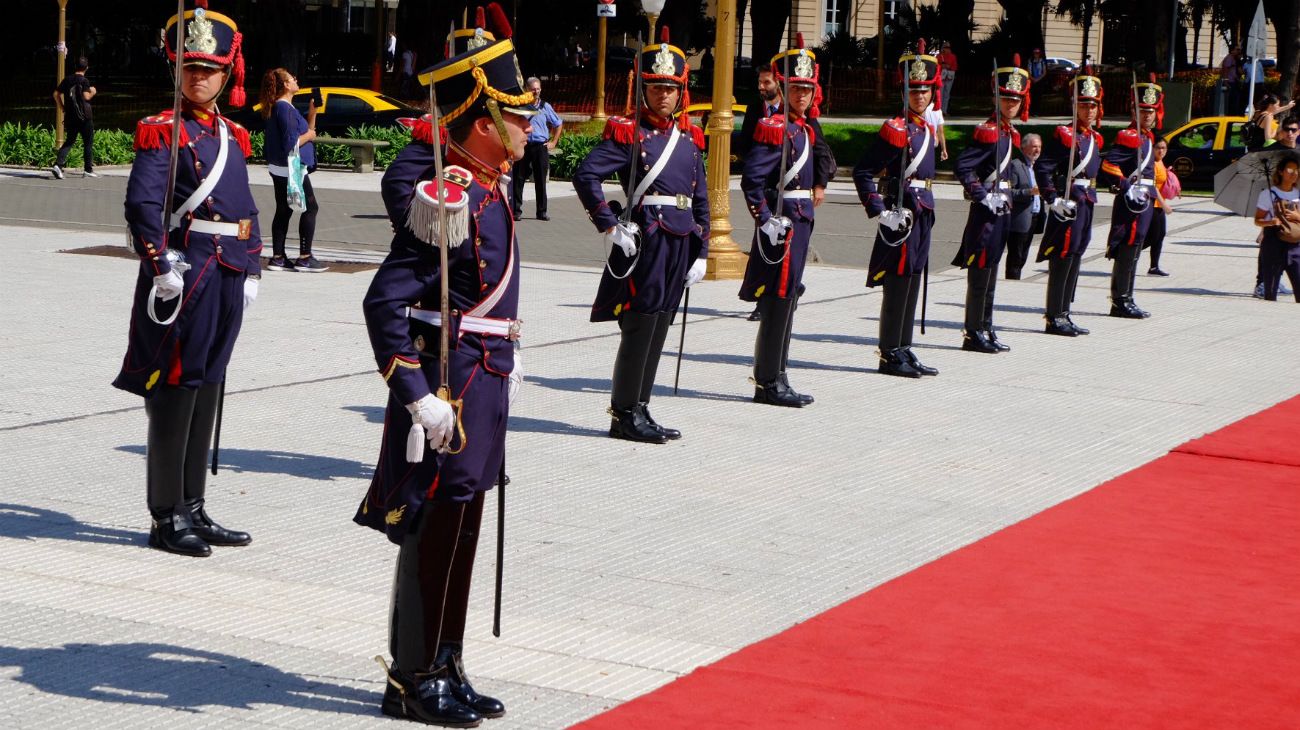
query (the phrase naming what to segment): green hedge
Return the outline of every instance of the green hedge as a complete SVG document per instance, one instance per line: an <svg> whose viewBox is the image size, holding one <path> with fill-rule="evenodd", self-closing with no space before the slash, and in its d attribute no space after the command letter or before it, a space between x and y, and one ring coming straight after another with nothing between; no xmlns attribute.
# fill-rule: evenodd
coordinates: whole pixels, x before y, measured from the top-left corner
<svg viewBox="0 0 1300 730"><path fill-rule="evenodd" d="M52 166L56 162L57 150L54 130L48 126L6 122L0 125L0 164L45 168ZM96 164L109 165L130 164L134 157L132 134L117 130L97 130L94 135L94 155ZM78 169L83 166L83 145L78 138L69 155L65 166Z"/></svg>
<svg viewBox="0 0 1300 730"><path fill-rule="evenodd" d="M562 134L556 146L556 153L550 157L550 174L552 178L557 179L570 180L582 161L601 140L601 135L577 133L578 134Z"/></svg>

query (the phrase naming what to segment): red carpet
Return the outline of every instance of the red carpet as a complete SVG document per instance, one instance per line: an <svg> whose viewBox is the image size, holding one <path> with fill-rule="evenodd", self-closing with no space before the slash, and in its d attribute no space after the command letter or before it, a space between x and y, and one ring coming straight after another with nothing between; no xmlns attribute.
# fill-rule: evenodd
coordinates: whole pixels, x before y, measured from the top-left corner
<svg viewBox="0 0 1300 730"><path fill-rule="evenodd" d="M582 724L581 728L1250 728L1300 728L1300 397L1185 445L1168 455L919 569Z"/></svg>

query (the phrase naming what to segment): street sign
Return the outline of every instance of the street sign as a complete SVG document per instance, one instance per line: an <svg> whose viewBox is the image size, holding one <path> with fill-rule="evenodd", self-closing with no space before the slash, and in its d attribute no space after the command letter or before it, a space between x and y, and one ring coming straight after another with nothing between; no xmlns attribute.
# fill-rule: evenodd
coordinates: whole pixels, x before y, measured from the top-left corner
<svg viewBox="0 0 1300 730"><path fill-rule="evenodd" d="M597 5L597 17L604 18L611 18L616 17L616 5L612 3L605 3L603 1Z"/></svg>

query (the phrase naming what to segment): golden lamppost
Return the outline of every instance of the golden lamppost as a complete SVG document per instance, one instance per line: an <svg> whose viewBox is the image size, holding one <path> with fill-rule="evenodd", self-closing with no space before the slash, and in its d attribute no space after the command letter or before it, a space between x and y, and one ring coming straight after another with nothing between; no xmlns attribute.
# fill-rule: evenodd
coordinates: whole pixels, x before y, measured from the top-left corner
<svg viewBox="0 0 1300 730"><path fill-rule="evenodd" d="M592 120L602 122L606 121L607 117L605 106L607 32L607 19L604 15L598 19L598 35L596 53L596 105Z"/></svg>
<svg viewBox="0 0 1300 730"><path fill-rule="evenodd" d="M68 0L57 0L59 6L58 25L58 42L56 56L56 87L61 85L65 77L65 71L67 51L66 40L66 5ZM56 105L55 135L55 147L61 147L64 141L64 113L61 106Z"/></svg>
<svg viewBox="0 0 1300 730"><path fill-rule="evenodd" d="M734 125L732 106L736 27L736 0L717 0L716 43L712 91L712 110L709 123L707 176L711 223L711 232L706 279L738 279L743 277L747 259L732 238L733 227L729 219L730 207L730 143Z"/></svg>

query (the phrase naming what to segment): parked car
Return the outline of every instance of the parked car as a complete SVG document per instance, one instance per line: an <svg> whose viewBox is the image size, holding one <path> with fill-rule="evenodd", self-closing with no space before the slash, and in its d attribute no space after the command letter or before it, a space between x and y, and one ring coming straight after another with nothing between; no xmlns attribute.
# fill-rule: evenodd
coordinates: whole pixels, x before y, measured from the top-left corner
<svg viewBox="0 0 1300 730"><path fill-rule="evenodd" d="M1247 153L1243 132L1250 119L1243 116L1216 116L1193 119L1165 136L1169 143L1169 149L1165 161L1166 165L1176 173L1185 187L1207 190L1212 188L1215 174Z"/></svg>
<svg viewBox="0 0 1300 730"><path fill-rule="evenodd" d="M1079 68L1078 64L1071 60L1063 57L1048 57L1045 59L1048 72L1059 71L1067 72L1071 73L1075 71Z"/></svg>
<svg viewBox="0 0 1300 730"><path fill-rule="evenodd" d="M421 117L421 111L398 100L366 89L338 87L320 87L323 104L317 110L316 127L318 133L325 136L345 136L349 127L358 127L363 125L388 126L395 124L398 117ZM260 103L250 108L241 109L229 115L235 121L254 131L262 131L265 126ZM294 95L292 103L305 117L314 88L302 88Z"/></svg>
<svg viewBox="0 0 1300 730"><path fill-rule="evenodd" d="M620 72L625 73L635 68L635 62L637 54L636 49L619 46L608 47L606 53L606 68L607 72Z"/></svg>

